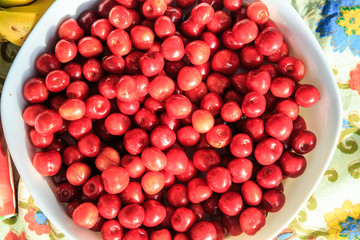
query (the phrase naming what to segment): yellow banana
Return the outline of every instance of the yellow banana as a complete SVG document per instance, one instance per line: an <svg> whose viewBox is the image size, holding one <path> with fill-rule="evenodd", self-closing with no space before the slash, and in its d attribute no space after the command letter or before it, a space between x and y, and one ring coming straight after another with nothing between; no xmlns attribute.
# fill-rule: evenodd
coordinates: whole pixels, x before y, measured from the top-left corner
<svg viewBox="0 0 360 240"><path fill-rule="evenodd" d="M9 41L0 34L0 42L7 42Z"/></svg>
<svg viewBox="0 0 360 240"><path fill-rule="evenodd" d="M0 9L0 34L6 39L16 45L21 46L32 29L51 4L55 1L53 0L37 0L31 4L25 6L5 8Z"/></svg>
<svg viewBox="0 0 360 240"><path fill-rule="evenodd" d="M35 1L33 0L0 0L0 7L9 7L20 6L27 5Z"/></svg>

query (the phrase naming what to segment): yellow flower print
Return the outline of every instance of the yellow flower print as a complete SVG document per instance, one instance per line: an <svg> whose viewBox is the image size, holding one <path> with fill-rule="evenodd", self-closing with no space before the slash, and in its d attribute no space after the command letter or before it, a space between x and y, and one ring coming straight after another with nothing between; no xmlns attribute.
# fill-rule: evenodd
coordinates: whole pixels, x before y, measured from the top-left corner
<svg viewBox="0 0 360 240"><path fill-rule="evenodd" d="M343 27L347 36L350 36L354 34L360 36L360 5L355 5L357 6L352 6L340 7L340 15L337 19L336 22L339 26Z"/></svg>
<svg viewBox="0 0 360 240"><path fill-rule="evenodd" d="M324 219L329 227L328 234L329 232L329 239L338 240L347 239L351 240L360 239L360 204L353 205L348 199L343 204L341 208L335 208L333 212L328 213L324 215Z"/></svg>

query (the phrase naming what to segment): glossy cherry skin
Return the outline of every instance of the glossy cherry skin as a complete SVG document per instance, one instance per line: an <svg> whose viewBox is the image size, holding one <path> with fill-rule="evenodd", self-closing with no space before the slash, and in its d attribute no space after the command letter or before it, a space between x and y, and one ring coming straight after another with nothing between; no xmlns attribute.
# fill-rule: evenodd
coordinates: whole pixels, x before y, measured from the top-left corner
<svg viewBox="0 0 360 240"><path fill-rule="evenodd" d="M187 166L186 171L184 173L177 175L176 174L176 179L177 179L182 182L187 182L194 178L198 175L198 171L195 167L193 161L189 160Z"/></svg>
<svg viewBox="0 0 360 240"><path fill-rule="evenodd" d="M232 20L230 14L223 10L216 10L213 17L211 20L206 26L208 30L209 31L215 34L219 34L226 30L226 29L230 28L232 24Z"/></svg>
<svg viewBox="0 0 360 240"><path fill-rule="evenodd" d="M291 118L292 121L295 121L299 115L299 106L294 101L290 99L287 99L277 103L275 106L275 111L277 112L286 114L287 116ZM293 126L293 130L295 129Z"/></svg>
<svg viewBox="0 0 360 240"><path fill-rule="evenodd" d="M270 74L266 71L258 70L252 70L248 72L247 75L245 83L246 87L251 91L254 91L259 93L263 95L267 93L270 88L271 82L271 78Z"/></svg>
<svg viewBox="0 0 360 240"><path fill-rule="evenodd" d="M209 187L204 179L200 178L195 178L191 180L190 180L187 185L188 189L188 197L190 202L195 203L199 203L211 197L212 193L212 191Z"/></svg>
<svg viewBox="0 0 360 240"><path fill-rule="evenodd" d="M166 156L159 148L155 147L147 147L142 151L141 156L141 160L146 168L152 171L159 171L165 168L166 164L167 164L167 160Z"/></svg>
<svg viewBox="0 0 360 240"><path fill-rule="evenodd" d="M126 133L130 128L131 124L130 119L129 117L123 114L119 113L112 113L106 118L104 123L105 127L105 128L110 134L115 135L122 135Z"/></svg>
<svg viewBox="0 0 360 240"><path fill-rule="evenodd" d="M270 27L263 29L259 34L255 40L255 46L256 48L262 55L267 56L271 55L277 52L281 47L283 42L283 38L281 33L275 28L271 27Z"/></svg>
<svg viewBox="0 0 360 240"><path fill-rule="evenodd" d="M276 189L271 189L264 192L263 197L261 204L264 209L265 210L269 212L277 212L281 210L285 203L285 194L281 191L275 188Z"/></svg>
<svg viewBox="0 0 360 240"><path fill-rule="evenodd" d="M158 17L159 17L165 13L167 6L167 5L164 1L146 0L143 5L142 8L142 12L146 19L155 19Z"/></svg>
<svg viewBox="0 0 360 240"><path fill-rule="evenodd" d="M144 226L149 227L154 227L159 225L165 218L167 213L165 207L159 202L155 200L147 200L141 205L143 206L145 211L145 215L143 223Z"/></svg>
<svg viewBox="0 0 360 240"><path fill-rule="evenodd" d="M104 188L103 182L100 175L95 175L87 180L84 184L82 188L83 194L90 200L97 200L100 196L104 194L105 191Z"/></svg>
<svg viewBox="0 0 360 240"><path fill-rule="evenodd" d="M140 58L139 63L141 71L145 76L149 77L154 76L159 73L161 72L161 71L164 67L164 59L162 55L158 52L149 52L147 53L146 53Z"/></svg>
<svg viewBox="0 0 360 240"><path fill-rule="evenodd" d="M186 66L182 68L181 68L177 76L177 83L180 89L184 91L187 91L195 89L197 87L198 87L202 80L202 76L200 71L196 68L194 67Z"/></svg>
<svg viewBox="0 0 360 240"><path fill-rule="evenodd" d="M44 80L40 78L31 78L24 84L23 93L24 99L28 102L33 104L40 103L44 102L48 97L49 95L49 91L45 84Z"/></svg>
<svg viewBox="0 0 360 240"><path fill-rule="evenodd" d="M178 232L185 232L189 230L191 226L195 223L196 219L196 217L195 213L191 210L185 207L179 207L181 208L177 208L172 215L171 220L171 224L174 230Z"/></svg>
<svg viewBox="0 0 360 240"><path fill-rule="evenodd" d="M249 159L245 158L238 158L229 162L229 163L227 167L230 172L232 178L232 182L237 183L242 183L250 179L253 169L253 164Z"/></svg>
<svg viewBox="0 0 360 240"><path fill-rule="evenodd" d="M239 222L240 220L240 225L244 233L248 235L253 235L262 228L265 224L266 220L264 214L258 208L252 207L250 207L246 209L240 214Z"/></svg>
<svg viewBox="0 0 360 240"><path fill-rule="evenodd" d="M227 102L222 106L220 114L223 120L227 122L234 122L238 121L241 117L242 116L242 112L240 106L234 101L230 101L228 102Z"/></svg>
<svg viewBox="0 0 360 240"><path fill-rule="evenodd" d="M215 53L211 62L211 66L214 71L222 73L228 76L233 75L237 70L239 66L239 59L236 53L230 50L224 49Z"/></svg>
<svg viewBox="0 0 360 240"><path fill-rule="evenodd" d="M124 235L123 240L135 240L133 239L140 240L148 240L149 238L146 230L145 230L141 228L135 228L137 229L132 229L125 234Z"/></svg>
<svg viewBox="0 0 360 240"><path fill-rule="evenodd" d="M233 216L229 216L225 214L222 214L221 217L221 222L224 227L227 231L230 236L237 236L243 233L239 223L239 215Z"/></svg>
<svg viewBox="0 0 360 240"><path fill-rule="evenodd" d="M268 165L272 164L277 161L280 157L283 151L283 147L282 143L278 140L274 138L265 138L265 139L259 142L256 146L254 151L254 155L257 161L262 165Z"/></svg>
<svg viewBox="0 0 360 240"><path fill-rule="evenodd" d="M234 37L236 41L240 43L245 44L252 42L257 37L258 33L258 28L256 24L253 20L246 18L235 23L232 28L232 32Z"/></svg>
<svg viewBox="0 0 360 240"><path fill-rule="evenodd" d="M305 66L303 62L299 59L291 56L289 56L282 58L278 63L277 70L279 74L288 77L292 79L296 82L298 82L302 80L305 74Z"/></svg>
<svg viewBox="0 0 360 240"><path fill-rule="evenodd" d="M277 77L273 79L271 83L270 90L273 95L280 98L285 98L290 97L293 93L295 89L295 83L292 79L285 77Z"/></svg>
<svg viewBox="0 0 360 240"><path fill-rule="evenodd" d="M252 118L258 117L264 113L265 112L266 104L266 100L264 96L257 92L248 92L244 97L243 100L241 107L243 112L247 117Z"/></svg>
<svg viewBox="0 0 360 240"><path fill-rule="evenodd" d="M198 221L190 230L190 236L192 240L199 240L203 239L212 240L216 240L217 238L217 234L216 229L212 223L207 221Z"/></svg>
<svg viewBox="0 0 360 240"><path fill-rule="evenodd" d="M136 99L137 95L136 96L137 91L137 87L135 79L131 76L127 75L122 75L118 80L115 86L116 90L115 89L117 98L118 99L125 102L130 102Z"/></svg>
<svg viewBox="0 0 360 240"><path fill-rule="evenodd" d="M111 24L116 28L120 29L124 29L128 28L131 24L133 20L133 16L129 10L123 6L119 5L116 5L111 9L109 13L108 18Z"/></svg>
<svg viewBox="0 0 360 240"><path fill-rule="evenodd" d="M85 115L87 118L94 119L102 119L106 117L110 112L111 108L110 101L106 98L100 95L96 94L87 98L85 101L86 110Z"/></svg>
<svg viewBox="0 0 360 240"><path fill-rule="evenodd" d="M130 154L135 155L140 154L149 144L149 138L147 133L143 130L139 128L137 128L129 131L125 133L124 138L124 144L125 148Z"/></svg>
<svg viewBox="0 0 360 240"><path fill-rule="evenodd" d="M295 100L298 105L302 107L310 107L317 103L320 99L321 98L320 93L316 87L312 85L308 84L303 84L298 87L295 92Z"/></svg>
<svg viewBox="0 0 360 240"><path fill-rule="evenodd" d="M63 124L63 121L60 115L54 111L49 109L41 112L36 116L34 123L35 130L39 133L44 134L52 134L60 130Z"/></svg>
<svg viewBox="0 0 360 240"><path fill-rule="evenodd" d="M131 51L125 58L125 72L130 75L139 74L141 73L139 62L140 58L144 55L144 53L140 51Z"/></svg>
<svg viewBox="0 0 360 240"><path fill-rule="evenodd" d="M267 7L264 3L255 1L257 2L252 2L248 7L246 11L247 16L258 24L265 24L269 19L269 11Z"/></svg>
<svg viewBox="0 0 360 240"><path fill-rule="evenodd" d="M273 63L277 63L283 58L289 56L289 48L287 43L286 43L284 39L283 42L280 48L274 53L268 56L266 56L266 58L269 62Z"/></svg>
<svg viewBox="0 0 360 240"><path fill-rule="evenodd" d="M168 5L166 10L164 14L164 15L169 17L174 24L177 25L181 22L182 18L182 11L180 7L176 7L169 5Z"/></svg>
<svg viewBox="0 0 360 240"><path fill-rule="evenodd" d="M220 114L221 108L223 104L223 101L220 95L217 93L211 92L213 93L209 93L204 96L200 103L200 108L208 111L215 117Z"/></svg>
<svg viewBox="0 0 360 240"><path fill-rule="evenodd" d="M124 156L123 156L121 160L121 166L126 169L126 170L131 178L137 178L141 176L142 176L145 171L145 167L141 160L142 159L138 156L135 156L128 154Z"/></svg>
<svg viewBox="0 0 360 240"><path fill-rule="evenodd" d="M174 81L170 78L169 77L160 75L160 76L155 77L149 84L148 89L150 96L156 100L160 101L164 101L172 95L175 89L175 85Z"/></svg>
<svg viewBox="0 0 360 240"><path fill-rule="evenodd" d="M181 94L176 94L178 95L172 95L166 99L165 104L166 113L171 117L175 118L176 119L182 119L187 117L191 113L192 107L190 100L185 96Z"/></svg>
<svg viewBox="0 0 360 240"><path fill-rule="evenodd" d="M249 135L242 133L240 133L233 136L230 143L230 151L235 157L242 158L249 156L252 152L253 148L253 142Z"/></svg>
<svg viewBox="0 0 360 240"><path fill-rule="evenodd" d="M183 207L187 206L189 202L187 189L185 185L181 184L175 184L170 188L168 190L167 195L167 199L171 205L175 207L176 208Z"/></svg>
<svg viewBox="0 0 360 240"><path fill-rule="evenodd" d="M149 48L153 45L155 36L154 35L153 31L149 28L145 26L139 25L131 29L130 33L130 37L132 42L134 46L135 47L140 50L145 50Z"/></svg>
<svg viewBox="0 0 360 240"><path fill-rule="evenodd" d="M104 193L106 194L101 195L97 202L97 207L100 215L105 218L108 219L112 219L116 217L117 217L121 207L121 202L119 197L117 196L119 195Z"/></svg>
<svg viewBox="0 0 360 240"><path fill-rule="evenodd" d="M291 135L293 127L293 123L290 117L282 113L276 113L271 116L266 122L265 127L265 131L271 136L281 141L282 141L286 139Z"/></svg>
<svg viewBox="0 0 360 240"><path fill-rule="evenodd" d="M206 181L211 190L218 193L223 193L227 191L231 186L231 176L230 172L226 168L220 167L215 167L211 169L210 169L206 176Z"/></svg>
<svg viewBox="0 0 360 240"><path fill-rule="evenodd" d="M43 53L36 58L35 63L35 67L37 71L41 74L45 75L54 70L57 70L61 68L61 64L57 59L53 53Z"/></svg>
<svg viewBox="0 0 360 240"><path fill-rule="evenodd" d="M243 199L245 203L252 206L256 206L257 205L261 202L262 198L262 191L259 185L253 181L252 180L248 180L241 185L241 194Z"/></svg>
<svg viewBox="0 0 360 240"><path fill-rule="evenodd" d="M61 202L66 202L68 203L74 201L78 194L78 191L76 187L67 182L65 182L60 184L56 187L55 194L56 198Z"/></svg>
<svg viewBox="0 0 360 240"><path fill-rule="evenodd" d="M156 230L151 232L150 239L151 240L156 240L160 239L167 240L171 240L172 238L169 230L167 229L163 229L159 230Z"/></svg>
<svg viewBox="0 0 360 240"><path fill-rule="evenodd" d="M169 61L177 61L181 59L182 59L185 54L185 50L184 45L182 40L179 36L173 35L175 36L170 36L168 37L162 42L161 47L161 53L164 58L165 59Z"/></svg>
<svg viewBox="0 0 360 240"><path fill-rule="evenodd" d="M271 164L263 167L257 172L256 177L256 182L263 188L264 188L268 189L277 187L281 182L282 178L282 174L281 170L279 166L275 164Z"/></svg>
<svg viewBox="0 0 360 240"><path fill-rule="evenodd" d="M101 177L102 177L105 189L106 192L112 194L117 194L122 192L128 185L130 181L130 180L129 176L127 172L124 168L117 166L113 166L108 168L102 172Z"/></svg>
<svg viewBox="0 0 360 240"><path fill-rule="evenodd" d="M109 34L113 29L113 27L109 20L107 18L103 18L95 21L94 22L91 26L90 31L91 32L91 36L99 38L102 41L106 41L106 39Z"/></svg>
<svg viewBox="0 0 360 240"><path fill-rule="evenodd" d="M105 221L101 228L101 237L105 240L121 240L124 234L123 229L120 224L117 220L107 220L109 221Z"/></svg>
<svg viewBox="0 0 360 240"><path fill-rule="evenodd" d="M54 136L53 134L44 134L38 133L35 129L31 129L29 133L29 134L31 141L32 145L37 148L45 148L49 146L53 140Z"/></svg>
<svg viewBox="0 0 360 240"><path fill-rule="evenodd" d="M175 143L176 139L176 135L175 132L168 127L163 125L158 125L160 126L155 127L150 134L150 141L152 145L153 146L159 148L160 150L164 150L168 148Z"/></svg>
<svg viewBox="0 0 360 240"><path fill-rule="evenodd" d="M62 63L66 63L71 61L76 57L78 50L77 46L75 42L69 39L61 39L56 43L54 51L56 57L58 61Z"/></svg>
<svg viewBox="0 0 360 240"><path fill-rule="evenodd" d="M93 203L89 202L85 202L76 207L72 215L72 216L74 223L80 226L88 229L93 227L96 223L98 219L99 215L98 211L96 207Z"/></svg>
<svg viewBox="0 0 360 240"><path fill-rule="evenodd" d="M131 51L132 45L130 37L128 33L121 29L114 29L114 30L110 32L108 36L106 41L109 48L112 53L119 56L123 56L128 54Z"/></svg>
<svg viewBox="0 0 360 240"><path fill-rule="evenodd" d="M175 148L171 149L166 153L167 160L167 164L165 168L164 169L165 171L174 175L178 175L183 174L186 170L188 163L188 158L186 154L183 150Z"/></svg>
<svg viewBox="0 0 360 240"><path fill-rule="evenodd" d="M101 150L101 151L97 156L95 160L95 166L99 169L97 170L103 171L111 166L119 166L120 162L120 156L119 154L114 148L110 147L106 147Z"/></svg>
<svg viewBox="0 0 360 240"><path fill-rule="evenodd" d="M124 205L135 204L141 204L144 202L145 198L145 197L142 191L141 184L137 182L133 181L131 181L128 186L124 189L124 191L120 193L120 197L121 201Z"/></svg>
<svg viewBox="0 0 360 240"><path fill-rule="evenodd" d="M122 208L119 213L118 218L121 226L122 226L129 229L135 229L139 227L140 227L144 220L145 216L145 211L143 207L141 205L137 204L131 204Z"/></svg>
<svg viewBox="0 0 360 240"><path fill-rule="evenodd" d="M242 66L243 66L248 69L255 69L259 67L263 64L264 60L264 55L263 55L252 45L245 45L240 51L239 58Z"/></svg>
<svg viewBox="0 0 360 240"><path fill-rule="evenodd" d="M206 43L210 48L210 56L212 56L219 50L220 46L220 41L216 35L214 33L210 32L203 32L200 37L200 40Z"/></svg>
<svg viewBox="0 0 360 240"><path fill-rule="evenodd" d="M70 76L70 80L73 81L79 81L83 80L82 69L82 68L81 64L74 62L68 62L70 63L66 63L63 67L63 70Z"/></svg>
<svg viewBox="0 0 360 240"><path fill-rule="evenodd" d="M206 84L204 82L200 82L200 84L195 88L191 90L187 91L185 91L185 96L187 96L192 103L196 103L196 104L200 103L200 102L204 96L208 93L208 90ZM204 81L204 78L203 79Z"/></svg>
<svg viewBox="0 0 360 240"><path fill-rule="evenodd" d="M151 195L156 194L161 191L164 187L165 183L165 178L164 174L160 172L150 171L146 173L145 173L142 178L141 181L141 185L145 193L146 193Z"/></svg>
<svg viewBox="0 0 360 240"><path fill-rule="evenodd" d="M134 118L135 123L140 127L146 131L149 131L159 124L159 120L155 113L150 110L146 108L141 108L135 115ZM146 107L146 101L144 104L145 106Z"/></svg>
<svg viewBox="0 0 360 240"><path fill-rule="evenodd" d="M47 108L47 107L41 104L34 104L25 108L24 112L23 112L22 116L26 124L32 127L34 126L35 119L38 114L44 110L48 109Z"/></svg>
<svg viewBox="0 0 360 240"><path fill-rule="evenodd" d="M193 156L193 162L195 167L200 171L206 172L213 168L214 167L220 165L220 161L221 161L219 154L214 150L213 149L209 149L203 148L205 149L200 149L195 152Z"/></svg>
<svg viewBox="0 0 360 240"><path fill-rule="evenodd" d="M100 17L99 16L97 12L98 11L90 10L84 10L77 19L79 26L86 32L84 33L89 33L90 31L91 26L95 20L96 20Z"/></svg>
<svg viewBox="0 0 360 240"><path fill-rule="evenodd" d="M314 149L317 143L317 139L315 134L311 131L307 130L299 130L301 131L296 131L292 137L291 143L292 147L296 153L300 154L304 154L308 153Z"/></svg>
<svg viewBox="0 0 360 240"><path fill-rule="evenodd" d="M66 90L66 94L68 98L76 98L85 101L86 99L89 95L89 87L85 82L81 81L73 81L67 86Z"/></svg>
<svg viewBox="0 0 360 240"><path fill-rule="evenodd" d="M217 124L219 125L215 125L210 131L206 133L206 139L211 146L215 148L222 148L230 144L230 143L232 136L232 135L230 127L224 124Z"/></svg>
<svg viewBox="0 0 360 240"><path fill-rule="evenodd" d="M169 36L171 36L175 34L176 28L175 30L175 25L172 21L168 16L161 16L157 18L154 24L154 30L156 35L161 39L163 39Z"/></svg>
<svg viewBox="0 0 360 240"><path fill-rule="evenodd" d="M279 165L282 171L283 175L289 177L294 178L298 177L303 174L307 166L307 162L305 157L301 155L291 152L284 152L280 158L279 161Z"/></svg>
<svg viewBox="0 0 360 240"><path fill-rule="evenodd" d="M191 42L185 46L185 54L189 60L193 65L199 65L203 64L209 60L210 56L210 47L204 42L200 40L196 40Z"/></svg>
<svg viewBox="0 0 360 240"><path fill-rule="evenodd" d="M89 58L93 58L99 56L103 50L103 46L101 42L96 38L89 36L85 36L79 40L77 44L78 52L84 57Z"/></svg>
<svg viewBox="0 0 360 240"><path fill-rule="evenodd" d="M198 142L200 138L200 133L195 130L192 126L185 126L183 127L177 131L177 139L182 146L188 147L195 146Z"/></svg>

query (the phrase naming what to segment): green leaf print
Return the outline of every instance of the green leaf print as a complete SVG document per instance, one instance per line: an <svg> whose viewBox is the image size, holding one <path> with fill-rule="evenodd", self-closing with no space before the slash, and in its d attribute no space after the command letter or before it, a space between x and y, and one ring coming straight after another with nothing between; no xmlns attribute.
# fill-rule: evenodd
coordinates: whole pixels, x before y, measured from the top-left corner
<svg viewBox="0 0 360 240"><path fill-rule="evenodd" d="M316 199L314 195L312 195L308 201L307 204L307 209L311 211L315 210L317 207L317 203Z"/></svg>
<svg viewBox="0 0 360 240"><path fill-rule="evenodd" d="M339 90L340 89L350 89L349 85L346 83L337 82Z"/></svg>
<svg viewBox="0 0 360 240"><path fill-rule="evenodd" d="M335 182L338 178L338 174L336 170L332 168L328 168L324 175L324 176L328 176L327 177L330 182Z"/></svg>
<svg viewBox="0 0 360 240"><path fill-rule="evenodd" d="M18 201L18 205L20 208L27 209L29 208L29 204L26 202Z"/></svg>
<svg viewBox="0 0 360 240"><path fill-rule="evenodd" d="M298 221L301 222L305 222L307 219L307 215L305 211L303 210L301 210L297 216Z"/></svg>
<svg viewBox="0 0 360 240"><path fill-rule="evenodd" d="M348 171L351 176L356 179L359 179L360 177L360 160L356 160L352 162L348 165Z"/></svg>
<svg viewBox="0 0 360 240"><path fill-rule="evenodd" d="M8 225L14 225L17 221L17 216L15 216L2 220L2 222Z"/></svg>

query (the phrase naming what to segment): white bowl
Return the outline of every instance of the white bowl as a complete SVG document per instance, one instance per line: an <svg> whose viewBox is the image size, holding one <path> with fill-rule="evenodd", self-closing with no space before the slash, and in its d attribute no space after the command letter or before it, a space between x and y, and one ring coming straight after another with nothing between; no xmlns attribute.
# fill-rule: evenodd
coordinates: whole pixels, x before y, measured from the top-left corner
<svg viewBox="0 0 360 240"><path fill-rule="evenodd" d="M314 151L307 155L308 165L306 172L300 177L296 179L288 179L284 181L286 204L280 212L268 215L266 225L254 236L242 236L229 239L271 239L284 228L288 225L308 199L321 179L331 159L336 147L341 127L341 102L337 85L329 66L316 39L298 14L286 0L264 0L270 11L271 18L284 35L291 49L293 55L298 57L305 62L307 72L305 78L302 82L314 84L321 93L321 100L313 107L309 109L302 109L301 114L305 117L309 129L315 132L318 138L318 144ZM99 2L98 0L57 0L49 9L33 30L18 53L8 74L2 94L1 105L1 117L6 140L15 164L22 178L37 204L52 223L70 239L84 239L91 240L100 238L99 234L77 226L72 221L66 214L64 206L55 199L53 192L54 186L50 180L39 175L31 164L31 157L34 151L29 142L25 131L26 127L22 118L22 112L26 104L22 96L22 88L25 81L35 75L34 63L37 56L53 48L57 29L61 21L70 17L76 18L84 10L95 7Z"/></svg>

